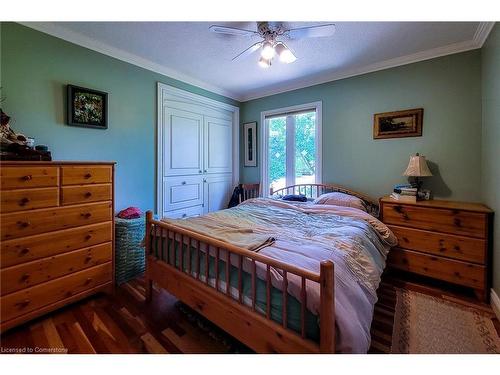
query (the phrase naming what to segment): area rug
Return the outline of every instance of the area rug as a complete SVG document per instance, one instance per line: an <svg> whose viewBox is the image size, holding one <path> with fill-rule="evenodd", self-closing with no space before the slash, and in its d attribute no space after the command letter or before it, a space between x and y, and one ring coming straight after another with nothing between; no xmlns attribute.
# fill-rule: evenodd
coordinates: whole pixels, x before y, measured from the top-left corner
<svg viewBox="0 0 500 375"><path fill-rule="evenodd" d="M476 353L500 353L500 340L490 316L483 311L416 292L396 288L396 302L391 353L437 354Z"/></svg>
<svg viewBox="0 0 500 375"><path fill-rule="evenodd" d="M252 352L251 350L205 318L183 303L179 301L175 303L175 307L186 317L191 324L195 325L209 336L213 340L223 345L227 349L227 353L240 354L247 354Z"/></svg>

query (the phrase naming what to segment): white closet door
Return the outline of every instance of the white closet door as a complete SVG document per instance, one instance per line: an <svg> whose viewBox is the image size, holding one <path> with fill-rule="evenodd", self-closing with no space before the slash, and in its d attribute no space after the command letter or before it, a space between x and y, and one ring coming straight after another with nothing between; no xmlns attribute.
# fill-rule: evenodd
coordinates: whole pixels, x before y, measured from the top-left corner
<svg viewBox="0 0 500 375"><path fill-rule="evenodd" d="M227 120L204 115L204 164L203 173L232 173L232 122Z"/></svg>
<svg viewBox="0 0 500 375"><path fill-rule="evenodd" d="M203 169L203 116L195 113L167 107L164 107L163 125L164 143L163 147L164 153L164 176L201 174Z"/></svg>
<svg viewBox="0 0 500 375"><path fill-rule="evenodd" d="M212 212L227 208L232 190L232 175L213 175L211 176L207 176L204 180L204 213Z"/></svg>

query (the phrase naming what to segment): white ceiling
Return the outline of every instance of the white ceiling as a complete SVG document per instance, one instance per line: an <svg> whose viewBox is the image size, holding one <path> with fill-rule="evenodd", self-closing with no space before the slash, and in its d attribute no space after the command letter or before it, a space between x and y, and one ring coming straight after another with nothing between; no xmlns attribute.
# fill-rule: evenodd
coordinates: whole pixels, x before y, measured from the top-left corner
<svg viewBox="0 0 500 375"><path fill-rule="evenodd" d="M299 58L296 62L288 65L276 62L268 70L257 66L258 52L241 60L231 61L233 57L257 41L260 37L242 37L217 34L208 31L208 27L213 23L203 22L52 22L48 23L23 23L26 25L84 46L133 63L241 101L377 70L443 55L481 47L493 24L488 23L466 22L336 22L336 33L332 37L295 40L286 41L288 45ZM241 22L225 23L214 23L223 25L256 30L256 23ZM319 23L291 22L284 25L291 27L300 27Z"/></svg>

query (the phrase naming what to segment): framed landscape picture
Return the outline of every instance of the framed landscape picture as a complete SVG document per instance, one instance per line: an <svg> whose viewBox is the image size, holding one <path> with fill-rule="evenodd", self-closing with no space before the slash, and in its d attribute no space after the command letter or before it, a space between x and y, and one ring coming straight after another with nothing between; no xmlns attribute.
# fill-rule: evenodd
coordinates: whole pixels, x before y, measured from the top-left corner
<svg viewBox="0 0 500 375"><path fill-rule="evenodd" d="M400 111L374 114L373 137L375 139L400 138L405 137L413 137L422 136L423 108L419 108L415 109L405 110Z"/></svg>
<svg viewBox="0 0 500 375"><path fill-rule="evenodd" d="M245 154L244 167L257 167L257 157L256 130L257 122L252 122L250 123L244 123L244 146Z"/></svg>
<svg viewBox="0 0 500 375"><path fill-rule="evenodd" d="M107 114L108 106L108 94L104 92L71 85L67 85L67 124L73 126L88 127L92 128L107 129L108 125L107 122L108 118Z"/></svg>

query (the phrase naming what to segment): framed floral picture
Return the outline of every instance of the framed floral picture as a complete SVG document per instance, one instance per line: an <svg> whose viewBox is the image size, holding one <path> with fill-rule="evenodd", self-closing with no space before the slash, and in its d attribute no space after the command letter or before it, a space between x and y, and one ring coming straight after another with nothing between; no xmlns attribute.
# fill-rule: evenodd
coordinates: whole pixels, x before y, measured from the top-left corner
<svg viewBox="0 0 500 375"><path fill-rule="evenodd" d="M104 92L71 85L67 85L67 125L103 129L107 129L108 113L107 115L108 105L108 94Z"/></svg>
<svg viewBox="0 0 500 375"><path fill-rule="evenodd" d="M243 124L244 130L243 128L244 134L244 146L245 154L244 167L257 167L257 147L256 140L257 122L251 122Z"/></svg>

